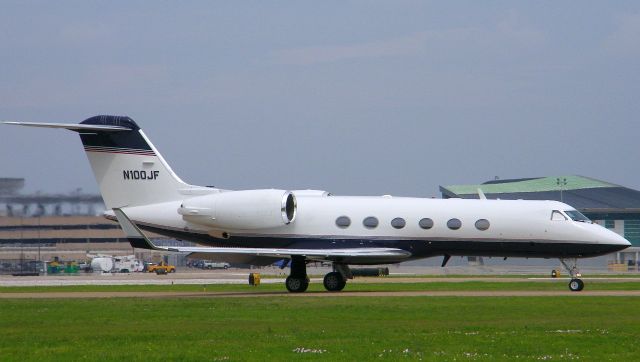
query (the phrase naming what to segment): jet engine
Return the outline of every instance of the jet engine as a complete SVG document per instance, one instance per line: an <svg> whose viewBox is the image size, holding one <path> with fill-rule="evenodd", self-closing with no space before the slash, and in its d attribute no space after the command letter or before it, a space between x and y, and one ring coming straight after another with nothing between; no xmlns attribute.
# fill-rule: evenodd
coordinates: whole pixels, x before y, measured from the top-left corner
<svg viewBox="0 0 640 362"><path fill-rule="evenodd" d="M291 191L297 196L314 197L327 197L332 195L332 194L326 191L322 190L312 190L308 189L306 190L295 190Z"/></svg>
<svg viewBox="0 0 640 362"><path fill-rule="evenodd" d="M297 206L295 196L291 191L269 189L263 190L228 191L185 199L178 211L185 221L214 227L218 229L224 229L245 230L273 228L289 224L295 220Z"/></svg>

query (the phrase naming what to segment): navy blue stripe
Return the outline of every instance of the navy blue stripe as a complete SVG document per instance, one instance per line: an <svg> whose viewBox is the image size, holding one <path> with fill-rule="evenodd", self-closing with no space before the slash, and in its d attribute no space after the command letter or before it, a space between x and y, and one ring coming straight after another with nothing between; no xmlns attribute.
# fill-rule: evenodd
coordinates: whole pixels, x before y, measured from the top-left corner
<svg viewBox="0 0 640 362"><path fill-rule="evenodd" d="M83 124L118 126L130 128L133 131L109 132L92 131L85 133L79 133L84 146L105 147L125 148L143 150L151 150L151 148L139 132L139 127L131 118L119 116L94 116L80 123Z"/></svg>
<svg viewBox="0 0 640 362"><path fill-rule="evenodd" d="M143 150L151 150L151 148L138 131L107 132L92 131L91 133L81 133L80 136L84 146L125 148Z"/></svg>
<svg viewBox="0 0 640 362"><path fill-rule="evenodd" d="M396 248L408 251L413 254L412 259L423 258L448 254L456 256L530 257L549 258L591 257L603 255L625 249L625 245L534 242L480 241L461 241L389 240L345 239L267 237L256 236L246 237L231 237L227 239L217 238L204 234L199 234L182 231L170 230L144 225L138 225L141 229L178 239L216 247L285 248L315 249L334 248L350 248L379 247Z"/></svg>
<svg viewBox="0 0 640 362"><path fill-rule="evenodd" d="M116 126L128 128L136 131L141 128L129 117L125 116L101 115L97 115L89 118L81 122L81 124L93 125Z"/></svg>

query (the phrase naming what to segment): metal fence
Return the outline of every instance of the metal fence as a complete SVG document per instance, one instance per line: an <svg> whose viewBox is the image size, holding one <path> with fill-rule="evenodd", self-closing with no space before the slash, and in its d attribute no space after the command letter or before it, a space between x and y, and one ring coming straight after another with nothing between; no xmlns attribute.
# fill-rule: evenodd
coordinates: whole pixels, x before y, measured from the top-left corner
<svg viewBox="0 0 640 362"><path fill-rule="evenodd" d="M44 263L35 259L21 258L23 259L0 259L0 275L37 275L44 272Z"/></svg>

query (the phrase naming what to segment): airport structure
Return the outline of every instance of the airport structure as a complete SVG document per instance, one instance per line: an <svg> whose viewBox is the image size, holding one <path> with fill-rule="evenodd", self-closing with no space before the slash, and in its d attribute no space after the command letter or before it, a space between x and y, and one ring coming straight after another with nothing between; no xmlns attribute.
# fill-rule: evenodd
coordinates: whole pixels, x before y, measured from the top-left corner
<svg viewBox="0 0 640 362"><path fill-rule="evenodd" d="M632 243L631 247L615 254L615 260L611 261L618 265L624 264L625 268L637 270L640 264L640 191L588 177L571 175L547 177L493 180L480 184L440 186L440 190L443 198L453 198L478 199L481 192L489 199L522 200L557 200L571 205L595 222L615 232L624 237Z"/></svg>
<svg viewBox="0 0 640 362"><path fill-rule="evenodd" d="M20 192L25 184L25 178L0 178L0 216L17 217L36 217L48 215L53 216L64 216L75 215L92 216L101 215L104 210L104 205L101 196L97 194L90 194L82 193L82 189L78 188L66 194L47 194L39 192L28 194Z"/></svg>
<svg viewBox="0 0 640 362"><path fill-rule="evenodd" d="M98 194L86 194L77 189L67 194L20 193L26 183L24 178L0 178L0 261L30 260L47 261L56 258L62 260L85 260L89 254L126 255L134 253L119 224L101 216L105 209L102 197ZM172 245L185 246L193 243L171 240L165 237L149 233L159 245ZM137 255L142 259L153 259L156 253L142 253L138 251ZM183 258L173 258L172 263L180 265L184 263Z"/></svg>

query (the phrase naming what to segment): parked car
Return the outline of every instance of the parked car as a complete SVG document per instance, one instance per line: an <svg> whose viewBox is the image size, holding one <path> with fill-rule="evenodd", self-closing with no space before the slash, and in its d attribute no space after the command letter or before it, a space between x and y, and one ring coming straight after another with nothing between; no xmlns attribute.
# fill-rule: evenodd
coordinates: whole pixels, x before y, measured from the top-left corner
<svg viewBox="0 0 640 362"><path fill-rule="evenodd" d="M202 268L205 269L228 269L230 266L230 264L225 262L216 262L204 261L202 265Z"/></svg>

